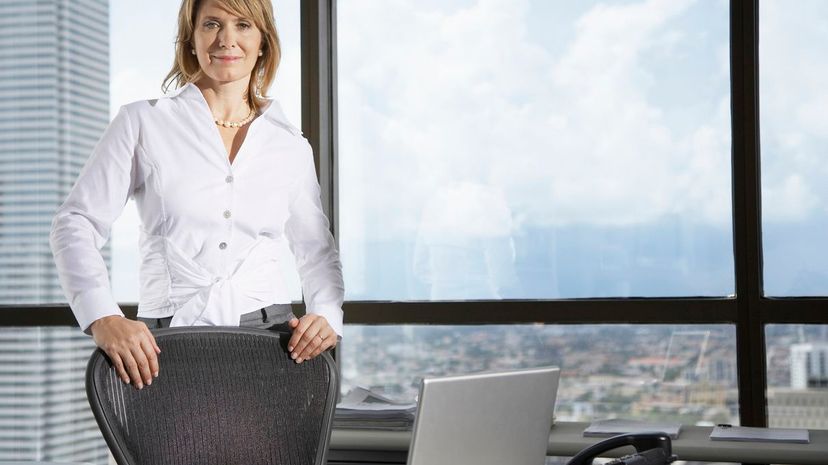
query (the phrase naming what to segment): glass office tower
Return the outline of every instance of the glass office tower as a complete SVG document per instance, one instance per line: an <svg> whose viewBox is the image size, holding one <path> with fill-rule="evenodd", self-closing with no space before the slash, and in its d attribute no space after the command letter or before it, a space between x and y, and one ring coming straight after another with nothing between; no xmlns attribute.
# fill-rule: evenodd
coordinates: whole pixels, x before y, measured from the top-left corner
<svg viewBox="0 0 828 465"><path fill-rule="evenodd" d="M0 0L0 187L0 303L8 305L64 302L49 245L49 230L55 210L64 199L109 120L109 3L105 0ZM108 454L91 414L83 389L84 368L93 347L92 340L75 328L6 328L0 329L0 460L31 460L106 464ZM104 249L104 257L109 264L109 251Z"/></svg>

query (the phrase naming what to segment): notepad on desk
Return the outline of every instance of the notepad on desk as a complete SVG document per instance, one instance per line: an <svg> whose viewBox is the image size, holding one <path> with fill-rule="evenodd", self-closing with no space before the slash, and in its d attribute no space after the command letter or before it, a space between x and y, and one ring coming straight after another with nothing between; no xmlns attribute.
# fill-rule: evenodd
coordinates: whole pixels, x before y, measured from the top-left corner
<svg viewBox="0 0 828 465"><path fill-rule="evenodd" d="M809 443L809 431L805 429L774 428L747 427L723 425L719 425L714 428L710 435L710 440L723 441L760 442L802 443Z"/></svg>
<svg viewBox="0 0 828 465"><path fill-rule="evenodd" d="M595 420L584 430L583 437L605 437L630 433L659 432L665 433L673 439L677 439L681 428L681 424L672 422L655 422L619 419Z"/></svg>

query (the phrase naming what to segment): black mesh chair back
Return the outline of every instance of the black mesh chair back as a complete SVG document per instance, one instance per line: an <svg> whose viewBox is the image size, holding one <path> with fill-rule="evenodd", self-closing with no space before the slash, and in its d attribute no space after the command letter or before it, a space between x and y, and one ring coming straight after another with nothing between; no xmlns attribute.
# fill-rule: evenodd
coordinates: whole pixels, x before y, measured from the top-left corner
<svg viewBox="0 0 828 465"><path fill-rule="evenodd" d="M286 346L290 334L262 329L238 327L187 327L156 329L153 333L161 350L159 357L160 375L141 390L122 382L106 354L100 348L94 352L87 367L86 380L87 396L98 424L118 465L321 465L325 462L338 386L336 371L332 358L326 353L299 365L290 359Z"/></svg>

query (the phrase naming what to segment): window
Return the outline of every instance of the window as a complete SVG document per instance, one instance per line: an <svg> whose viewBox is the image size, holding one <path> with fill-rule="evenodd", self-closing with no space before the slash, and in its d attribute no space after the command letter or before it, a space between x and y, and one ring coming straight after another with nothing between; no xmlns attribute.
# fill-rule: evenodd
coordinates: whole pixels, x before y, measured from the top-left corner
<svg viewBox="0 0 828 465"><path fill-rule="evenodd" d="M537 325L434 326L416 325L381 326L348 325L340 350L342 365L342 390L347 392L357 386L365 387L400 401L411 401L416 397L421 377L554 365L562 370L555 415L558 421L584 421L615 416L679 420L688 424L739 423L736 390L735 330L731 325Z"/></svg>
<svg viewBox="0 0 828 465"><path fill-rule="evenodd" d="M812 110L824 100L819 84L823 30L813 27L827 16L817 0L784 6L777 0L754 2L659 3L619 0L600 4L538 0L522 2L334 0L302 3L303 25L325 40L303 42L302 52L313 55L304 84L313 89L304 102L313 123L338 122L308 137L318 143L323 179L325 202L334 207L348 290L346 335L340 350L344 390L360 383L408 399L420 375L556 363L563 367L560 418L584 419L612 411L650 417L679 415L686 422L718 421L739 416L750 424L764 423L765 392L771 426L825 427L810 423L828 403L818 374L828 360L820 347L825 344L824 251L819 236L825 192L816 181L825 170L817 155L826 138ZM57 207L108 119L107 108L156 94L171 57L172 24L178 6L156 0L152 8L113 2L109 31L129 33L123 24L153 24L154 32L133 48L111 36L111 100L89 98L109 83L94 69L67 81L71 95L56 97L65 114L84 117L69 138L58 138L58 108L46 86L59 75L53 63L60 40L50 3L7 5L20 30L8 37L10 50L35 50L39 58L28 68L21 61L0 78L0 110L9 110L0 127L0 272L16 282L0 292L0 330L5 374L19 371L19 304L63 301L45 238L49 225L6 229ZM277 84L272 90L294 122L299 123L299 63L298 2L274 0L279 23L285 55ZM129 206L111 233L112 281L118 300L137 301L136 216ZM90 50L108 43L96 26L64 43ZM767 383L743 378L731 386L737 351L743 372L767 375ZM762 136L762 180L752 179L749 165L758 161L753 136ZM501 307L521 324L481 324ZM25 333L46 345L48 331L32 318ZM68 308L37 308L63 325L72 318ZM592 379L611 381L607 389L586 394L576 389ZM761 22L761 80L751 57ZM761 226L750 222L759 187L763 206ZM761 92L761 134L752 122L756 92ZM686 401L656 411L660 401L681 391ZM620 370L642 383L635 388L612 381ZM569 320L570 304L588 315L581 321ZM85 12L107 18L106 1ZM324 96L336 74L335 106ZM401 373L388 377L380 369L396 362ZM629 317L646 325L603 324ZM135 66L143 72L117 72L119 62ZM325 30L324 15L333 12L333 30ZM730 145L735 154L731 201ZM20 382L0 380L14 394ZM806 381L806 389L791 387L793 378ZM38 457L71 462L86 457ZM34 451L32 444L18 443L16 449ZM80 383L64 392L82 393ZM16 393L0 402L18 402Z"/></svg>
<svg viewBox="0 0 828 465"><path fill-rule="evenodd" d="M624 2L437 2L388 3L380 0L338 1L339 229L348 300L430 300L698 296L726 296L734 294L730 184L730 120L727 4L722 2L658 5Z"/></svg>
<svg viewBox="0 0 828 465"><path fill-rule="evenodd" d="M828 101L828 91L817 76L824 74L828 68L823 44L828 40L828 31L824 26L828 18L828 4L817 1L800 2L792 9L789 4L778 0L767 0L760 4L760 68L762 204L765 294L771 296L828 296L828 245L824 233L828 228L828 189L824 180L828 174L828 166L825 162L825 152L828 145L828 128L824 110Z"/></svg>
<svg viewBox="0 0 828 465"><path fill-rule="evenodd" d="M657 6L634 3L508 2L448 2L417 4L340 0L337 4L339 229L348 300L470 300L693 296L726 296L734 294L730 182L730 120L727 4ZM553 364L563 367L558 419L583 420L608 414L656 417L683 416L699 421L738 421L738 408L729 388L735 387L734 330L728 326L595 325L411 326L348 326L342 349L344 390L363 384L405 400L414 398L420 376Z"/></svg>

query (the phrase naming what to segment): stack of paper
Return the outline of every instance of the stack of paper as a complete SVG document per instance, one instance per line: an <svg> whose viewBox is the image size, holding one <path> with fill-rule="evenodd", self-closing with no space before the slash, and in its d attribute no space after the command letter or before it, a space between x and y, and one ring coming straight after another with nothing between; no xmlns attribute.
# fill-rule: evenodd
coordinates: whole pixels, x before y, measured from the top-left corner
<svg viewBox="0 0 828 465"><path fill-rule="evenodd" d="M348 428L394 430L408 430L412 428L417 403L400 403L365 388L357 387L348 393L337 406L333 423L334 428Z"/></svg>
<svg viewBox="0 0 828 465"><path fill-rule="evenodd" d="M805 429L773 428L745 427L725 425L719 425L713 429L710 436L710 440L729 441L783 442L792 443L809 443L809 431Z"/></svg>
<svg viewBox="0 0 828 465"><path fill-rule="evenodd" d="M667 434L673 439L677 439L681 428L681 424L672 422L657 422L641 421L618 419L609 419L594 421L585 429L583 435L586 437L605 437L629 433L660 432Z"/></svg>

